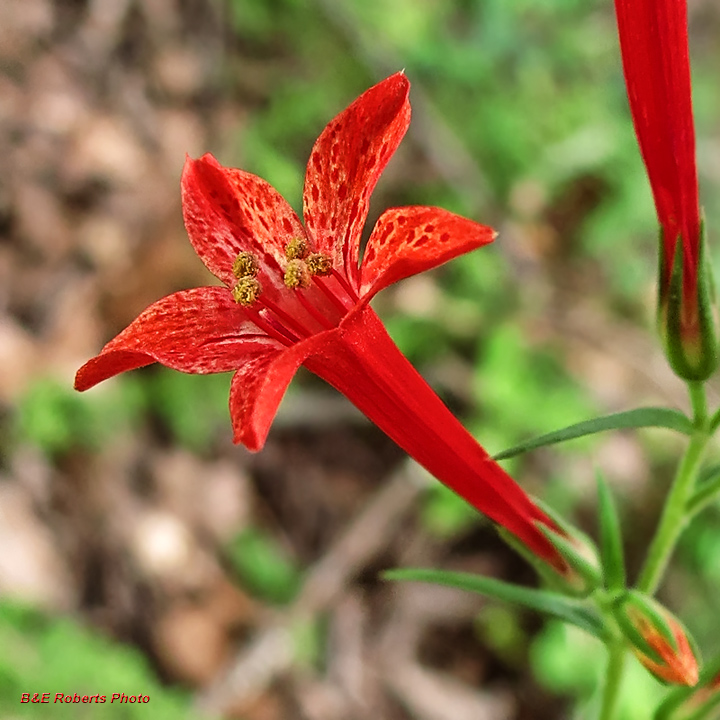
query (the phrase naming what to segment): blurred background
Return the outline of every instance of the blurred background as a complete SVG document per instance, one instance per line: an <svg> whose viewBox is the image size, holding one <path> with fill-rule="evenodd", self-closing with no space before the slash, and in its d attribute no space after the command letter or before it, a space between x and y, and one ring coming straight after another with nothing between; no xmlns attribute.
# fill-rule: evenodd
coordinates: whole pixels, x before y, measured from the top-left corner
<svg viewBox="0 0 720 720"><path fill-rule="evenodd" d="M152 367L112 380L81 396L71 389L75 370L149 304L169 292L214 282L193 252L182 225L178 177L185 157L212 151L221 162L261 175L300 210L304 166L314 141L328 121L370 85L403 67L412 83L413 124L374 194L368 230L384 208L406 204L436 204L498 228L496 244L387 290L374 303L399 345L490 452L596 414L652 404L685 408L684 388L668 371L653 334L657 226L624 95L611 0L3 0L0 4L0 718L244 718L248 720L538 720L586 716L604 653L592 640L534 615L449 589L384 583L377 575L386 567L423 566L472 571L532 585L533 574L478 515L404 459L403 453L325 384L302 371L288 393L264 451L255 455L232 445L227 405L229 375L194 377ZM524 486L593 534L595 472L600 468L621 500L630 570L637 571L683 442L665 430L610 434L534 452L504 464ZM717 595L720 591L720 513L713 507L685 536L661 595L713 652L718 650ZM690 0L700 175L711 240L720 220L719 6L709 0ZM644 718L661 689L634 666L624 717ZM107 694L106 705L20 704L24 693ZM111 694L150 695L150 704L109 705Z"/></svg>

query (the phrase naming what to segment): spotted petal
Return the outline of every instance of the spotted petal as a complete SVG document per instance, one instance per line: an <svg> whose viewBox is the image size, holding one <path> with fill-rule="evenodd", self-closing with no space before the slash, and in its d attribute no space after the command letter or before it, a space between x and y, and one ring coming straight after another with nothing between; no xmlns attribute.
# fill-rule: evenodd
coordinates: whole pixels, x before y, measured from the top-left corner
<svg viewBox="0 0 720 720"><path fill-rule="evenodd" d="M204 287L178 292L162 299L150 306L128 327L104 347L100 354L81 367L76 376L75 389L85 390L106 379L123 372L157 362L173 369L191 373L209 373L230 371L240 366L248 354L280 345L269 338L250 321L225 288L219 287Z"/></svg>
<svg viewBox="0 0 720 720"><path fill-rule="evenodd" d="M419 206L410 206L387 210L379 219L369 239L362 262L361 271L360 295L367 300L380 290L397 281L440 265L460 255L492 242L496 235L493 229L438 208Z"/></svg>
<svg viewBox="0 0 720 720"><path fill-rule="evenodd" d="M291 380L302 363L320 348L330 343L338 331L332 330L312 337L280 351L270 348L246 358L233 377L230 393L230 411L234 432L234 442L244 444L250 451L258 451L263 447L276 412Z"/></svg>
<svg viewBox="0 0 720 720"><path fill-rule="evenodd" d="M357 284L359 247L362 231L367 215L370 196L382 172L405 134L410 121L409 82L403 73L396 73L364 93L345 110L329 123L315 144L308 164L304 190L304 218L309 234L314 238L317 250L332 256L337 268L342 268L353 284Z"/></svg>
<svg viewBox="0 0 720 720"><path fill-rule="evenodd" d="M305 231L296 214L280 194L264 180L247 172L221 166L212 155L207 154L196 160L187 158L182 177L182 199L185 224L193 247L210 271L230 287L236 283L232 270L233 262L241 251L251 252L260 260L261 269L270 269L263 285L281 283L283 274L277 271L285 262L285 247L291 239L305 236Z"/></svg>

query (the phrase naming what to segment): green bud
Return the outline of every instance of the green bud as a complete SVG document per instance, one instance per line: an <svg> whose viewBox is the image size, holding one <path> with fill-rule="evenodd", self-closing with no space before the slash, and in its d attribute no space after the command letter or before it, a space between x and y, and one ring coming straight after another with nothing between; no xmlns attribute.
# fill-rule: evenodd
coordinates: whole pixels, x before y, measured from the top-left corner
<svg viewBox="0 0 720 720"><path fill-rule="evenodd" d="M689 295L684 289L685 261L681 237L676 240L671 270L669 274L664 257L662 231L660 237L660 265L657 321L659 331L667 358L674 372L680 377L688 381L703 381L715 372L718 365L718 341L717 318L713 275L706 254L704 221L701 226L696 286Z"/></svg>
<svg viewBox="0 0 720 720"><path fill-rule="evenodd" d="M671 684L694 686L698 681L699 669L693 644L687 631L676 617L649 596L634 590L625 592L615 601L612 610L619 627L632 647L634 653L641 663L657 678Z"/></svg>

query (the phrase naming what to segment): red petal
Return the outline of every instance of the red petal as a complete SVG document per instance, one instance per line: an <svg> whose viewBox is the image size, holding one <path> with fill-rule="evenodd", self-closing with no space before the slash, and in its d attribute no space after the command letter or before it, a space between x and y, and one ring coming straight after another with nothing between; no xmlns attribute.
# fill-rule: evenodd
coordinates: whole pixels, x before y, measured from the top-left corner
<svg viewBox="0 0 720 720"><path fill-rule="evenodd" d="M671 268L676 239L681 233L685 251L690 259L691 279L693 287L699 253L700 221L689 59L688 54L687 5L685 0L615 0L623 64L629 100L636 132L651 184L657 211L664 233L667 268Z"/></svg>
<svg viewBox="0 0 720 720"><path fill-rule="evenodd" d="M285 264L285 246L292 238L305 237L305 230L292 208L273 187L259 177L242 171L221 166L212 155L208 154L197 160L187 158L182 177L182 198L185 223L193 247L210 271L230 287L237 283L232 271L233 262L241 251L251 252L257 256L261 266L272 269L270 274L273 283L282 285L282 273L277 270Z"/></svg>
<svg viewBox="0 0 720 720"><path fill-rule="evenodd" d="M310 235L314 238L317 250L331 256L337 268L342 268L353 284L357 285L357 267L361 234L367 215L370 196L380 175L402 139L410 123L409 82L403 73L397 73L368 90L329 123L315 144L308 164L303 197L305 223Z"/></svg>
<svg viewBox="0 0 720 720"><path fill-rule="evenodd" d="M223 372L235 369L241 364L247 354L260 348L281 346L269 338L250 321L225 288L219 287L204 287L179 292L159 300L144 311L135 321L104 347L100 354L81 367L76 376L75 385L76 390L86 390L101 381L123 372L157 362L177 370L192 373L206 373Z"/></svg>
<svg viewBox="0 0 720 720"><path fill-rule="evenodd" d="M415 206L387 210L379 219L368 242L362 261L360 295L369 298L383 288L401 279L437 266L456 257L493 241L496 235L493 229L438 208Z"/></svg>
<svg viewBox="0 0 720 720"><path fill-rule="evenodd" d="M232 380L230 395L230 410L234 431L234 442L244 444L250 451L257 451L262 448L279 405L294 375L307 356L326 344L329 336L333 336L336 331L329 331L303 341L281 351L272 350L264 351L248 358L238 369Z"/></svg>

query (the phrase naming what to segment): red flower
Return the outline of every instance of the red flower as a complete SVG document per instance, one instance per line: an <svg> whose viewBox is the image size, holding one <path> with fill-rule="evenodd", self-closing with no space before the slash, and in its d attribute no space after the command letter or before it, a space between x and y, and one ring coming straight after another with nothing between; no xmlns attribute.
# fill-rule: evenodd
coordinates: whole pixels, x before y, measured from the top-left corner
<svg viewBox="0 0 720 720"><path fill-rule="evenodd" d="M676 242L681 238L688 293L695 285L699 257L700 219L688 47L686 0L615 0L623 65L631 111L637 136L650 181L663 236L666 275L662 282L669 284Z"/></svg>
<svg viewBox="0 0 720 720"><path fill-rule="evenodd" d="M686 0L615 0L623 65L631 111L636 133L649 178L662 234L661 262L659 284L659 322L669 359L677 373L687 379L704 380L717 366L715 330L710 303L709 279L702 276L707 271L703 266L703 229L700 215L689 61Z"/></svg>
<svg viewBox="0 0 720 720"><path fill-rule="evenodd" d="M229 398L235 441L260 450L288 384L301 363L334 386L431 473L563 572L565 564L534 522L555 526L471 437L393 343L368 302L379 290L398 280L430 268L494 240L494 231L441 209L423 206L388 209L378 220L359 264L360 241L371 192L410 124L409 81L399 72L367 91L327 126L311 152L304 189L304 227L286 201L264 180L240 170L224 168L210 155L186 162L182 180L183 209L188 235L199 257L225 285L181 291L156 302L78 371L74 387L82 391L115 374L155 362L190 373L235 372Z"/></svg>

